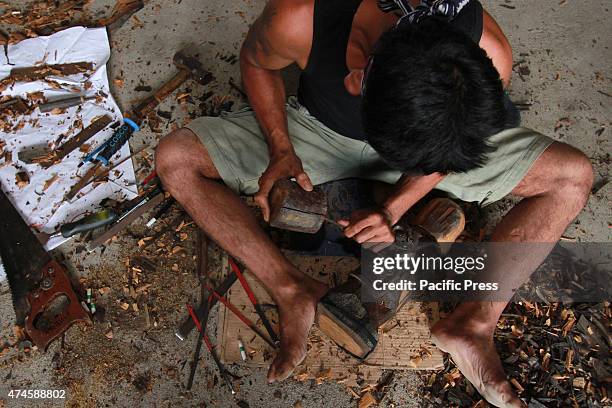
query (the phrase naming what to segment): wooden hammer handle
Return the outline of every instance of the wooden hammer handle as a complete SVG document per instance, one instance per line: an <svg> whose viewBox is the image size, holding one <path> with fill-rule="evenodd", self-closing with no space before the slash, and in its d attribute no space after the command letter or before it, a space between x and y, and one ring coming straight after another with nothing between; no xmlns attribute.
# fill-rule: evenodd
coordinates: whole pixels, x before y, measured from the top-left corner
<svg viewBox="0 0 612 408"><path fill-rule="evenodd" d="M190 76L190 72L181 68L175 75L175 76L163 85L151 96L138 105L133 109L133 113L140 118L144 118L154 109L170 94L183 84Z"/></svg>

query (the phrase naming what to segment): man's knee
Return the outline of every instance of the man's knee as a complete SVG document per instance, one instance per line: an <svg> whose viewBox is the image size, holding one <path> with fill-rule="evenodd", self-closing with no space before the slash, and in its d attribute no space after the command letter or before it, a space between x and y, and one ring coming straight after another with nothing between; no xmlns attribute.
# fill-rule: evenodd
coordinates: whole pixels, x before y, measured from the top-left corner
<svg viewBox="0 0 612 408"><path fill-rule="evenodd" d="M557 165L553 167L553 171L550 188L551 193L560 195L567 203L573 207L577 207L578 210L582 209L586 203L590 194L594 178L592 164L586 155L579 150L568 145L563 145L564 155L557 160Z"/></svg>
<svg viewBox="0 0 612 408"><path fill-rule="evenodd" d="M593 181L593 171L590 161L581 151L567 144L555 142L540 156L518 186L513 190L514 194L523 197L530 197L547 196L552 197L557 201L564 204L568 211L575 215L584 207L589 196Z"/></svg>
<svg viewBox="0 0 612 408"><path fill-rule="evenodd" d="M193 132L185 127L172 132L161 139L158 144L155 154L155 163L156 171L162 180L166 183L176 174L185 174L185 172L193 172L209 178L220 178L209 155L204 146Z"/></svg>
<svg viewBox="0 0 612 408"><path fill-rule="evenodd" d="M185 153L185 143L188 137L185 129L178 129L161 138L155 152L155 165L157 173L161 176L169 175L176 166L180 166L182 161L181 158Z"/></svg>

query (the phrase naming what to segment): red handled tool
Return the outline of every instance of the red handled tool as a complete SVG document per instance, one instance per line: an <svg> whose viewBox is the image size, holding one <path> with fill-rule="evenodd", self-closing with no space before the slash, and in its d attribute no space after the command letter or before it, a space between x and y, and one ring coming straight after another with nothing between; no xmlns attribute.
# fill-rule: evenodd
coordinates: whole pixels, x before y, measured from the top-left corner
<svg viewBox="0 0 612 408"><path fill-rule="evenodd" d="M207 290L208 290L222 303L233 313L246 325L269 345L274 348L278 348L278 345L276 344L262 333L260 329L228 300L213 289L209 286L207 286Z"/></svg>
<svg viewBox="0 0 612 408"><path fill-rule="evenodd" d="M236 394L232 384L231 380L227 371L222 364L219 359L214 350L214 346L210 340L203 327L197 317L194 310L191 305L187 304L187 308L189 313L201 335L201 336L218 368L221 376L224 380L229 388L232 394Z"/></svg>
<svg viewBox="0 0 612 408"><path fill-rule="evenodd" d="M265 328L273 342L277 345L279 344L279 339L274 330L271 324L257 300L253 292L241 271L239 267L233 260L234 259L229 258L229 263L232 269L236 275L241 284L254 307L256 312L260 318Z"/></svg>

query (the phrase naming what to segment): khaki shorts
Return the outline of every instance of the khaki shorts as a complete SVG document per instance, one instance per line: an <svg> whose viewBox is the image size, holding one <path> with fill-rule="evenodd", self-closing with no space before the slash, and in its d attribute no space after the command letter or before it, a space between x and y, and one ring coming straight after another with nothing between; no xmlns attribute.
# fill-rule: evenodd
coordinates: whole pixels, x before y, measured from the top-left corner
<svg viewBox="0 0 612 408"><path fill-rule="evenodd" d="M374 149L365 142L343 136L326 127L301 106L295 97L290 97L287 105L288 127L293 146L311 180L315 185L346 178L360 178L377 180L392 184L400 178L401 172L388 167ZM224 182L236 192L248 195L258 192L258 179L266 168L269 160L267 145L252 110L247 108L236 112L225 113L220 117L199 117L186 126L195 133L204 144ZM436 187L463 201L473 201L487 204L498 200L509 194L525 175L533 164L553 140L535 131L523 128L511 128L492 136L488 141L498 149L489 154L487 163L482 167L468 172L447 175Z"/></svg>

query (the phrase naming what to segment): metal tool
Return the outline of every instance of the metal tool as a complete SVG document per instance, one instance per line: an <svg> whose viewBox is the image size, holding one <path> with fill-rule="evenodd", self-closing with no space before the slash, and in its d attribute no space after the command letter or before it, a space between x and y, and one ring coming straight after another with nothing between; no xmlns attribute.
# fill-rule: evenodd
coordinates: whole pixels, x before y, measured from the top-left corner
<svg viewBox="0 0 612 408"><path fill-rule="evenodd" d="M111 223L118 218L118 213L112 209L106 209L101 211L84 217L74 222L68 223L61 226L60 231L50 237L62 236L63 238L68 238L79 233L85 232Z"/></svg>
<svg viewBox="0 0 612 408"><path fill-rule="evenodd" d="M187 316L176 331L175 335L179 340L184 341L190 333L195 327L194 320ZM217 293L225 294L237 280L236 274L232 272L221 282L216 289ZM202 302L201 304L195 312L198 319L202 320L208 306L208 302ZM210 294L210 309L217 303L217 299Z"/></svg>
<svg viewBox="0 0 612 408"><path fill-rule="evenodd" d="M136 121L142 120L151 112L170 94L183 84L187 79L192 78L202 85L206 85L213 80L212 74L204 69L199 61L194 56L189 55L189 51L193 47L189 47L176 53L173 58L173 62L179 69L175 76L167 82L152 95L133 108L132 109Z"/></svg>
<svg viewBox="0 0 612 408"><path fill-rule="evenodd" d="M222 295L218 293L211 287L207 286L207 288L212 294L215 297L248 327L257 335L268 344L273 348L278 348L278 345L271 340L248 318L234 305Z"/></svg>
<svg viewBox="0 0 612 408"><path fill-rule="evenodd" d="M219 370L221 376L230 390L233 395L237 393L236 392L233 387L231 380L227 371L220 361L214 350L214 347L208 336L205 332L204 327L200 323L192 307L188 303L187 307L188 311L196 326L201 334L204 341L211 355Z"/></svg>
<svg viewBox="0 0 612 408"><path fill-rule="evenodd" d="M201 320L203 328L207 326L208 314L213 297L209 296L204 286L204 283L208 276L208 239L201 229L198 229L197 235L196 256L196 265L195 272L200 282L200 288L201 292L200 299L200 305L206 304L205 316ZM187 385L187 390L191 389L200 358L201 348L204 333L200 332L199 335L191 366L189 378Z"/></svg>
<svg viewBox="0 0 612 408"><path fill-rule="evenodd" d="M125 114L124 123L102 147L97 149L86 157L79 167L87 161L94 161L95 165L87 171L71 189L66 196L66 200L71 200L86 185L102 171L102 166L108 166L110 158L126 143L134 132L139 130L138 124L151 112L170 94L185 82L188 78L192 77L200 83L206 85L212 81L213 77L211 73L203 69L200 62L194 57L188 55L186 51L180 51L174 55L173 60L174 64L179 68L179 72L170 80L160 87L155 93L133 108L131 113Z"/></svg>
<svg viewBox="0 0 612 408"><path fill-rule="evenodd" d="M76 221L70 223L64 224L60 227L59 231L53 234L40 234L38 237L42 244L44 245L51 239L58 237L69 238L77 234L89 231L112 223L119 217L118 213L112 209L105 209L103 210L86 216Z"/></svg>
<svg viewBox="0 0 612 408"><path fill-rule="evenodd" d="M187 387L186 385L187 390L191 390L199 362L204 335L205 332L199 331L196 346L191 364L190 373L188 378ZM205 311L205 312L201 321L201 325L206 326L208 320L209 310L209 305ZM188 315L191 321L195 324L196 319L192 317L195 313L192 308L190 312L188 309ZM202 301L208 305L209 303L204 297Z"/></svg>
<svg viewBox="0 0 612 408"><path fill-rule="evenodd" d="M90 184L97 182L102 181L107 177L110 172L118 167L127 161L130 160L148 148L146 146L121 159L104 168L102 171L96 172L93 178L90 179L87 183L83 185L83 188Z"/></svg>
<svg viewBox="0 0 612 408"><path fill-rule="evenodd" d="M149 220L146 224L146 226L150 228L151 227L157 222L157 220L169 210L175 202L175 200L171 197L169 197L158 210Z"/></svg>
<svg viewBox="0 0 612 408"><path fill-rule="evenodd" d="M79 167L88 162L98 162L108 166L110 159L130 138L134 131L138 131L140 128L135 122L128 118L124 118L124 122L114 133L111 137L91 152L79 163L78 167Z"/></svg>
<svg viewBox="0 0 612 408"><path fill-rule="evenodd" d="M274 343L278 346L280 341L270 322L264 312L257 300L254 293L245 278L237 264L229 257L229 262L230 266L236 275L247 295L254 307L256 312L260 318L268 334Z"/></svg>
<svg viewBox="0 0 612 408"><path fill-rule="evenodd" d="M89 316L83 308L72 287L69 279L63 267L51 258L5 194L0 191L0 254L12 294L17 326L24 326L27 334L39 348L46 350L49 344L60 336L74 323L80 321L89 322Z"/></svg>
<svg viewBox="0 0 612 408"><path fill-rule="evenodd" d="M121 214L117 221L120 222L125 219L132 214L152 200L155 197L157 197L161 194L163 199L163 193L159 187L156 187L151 189L147 192L141 196L131 201L130 200L130 205L128 210Z"/></svg>
<svg viewBox="0 0 612 408"><path fill-rule="evenodd" d="M38 147L30 148L23 150L18 153L19 160L27 164L36 163L40 164L43 168L47 168L60 161L102 130L112 122L112 118L108 115L104 115L93 120L90 125L83 129L75 136L61 146L51 151L46 144Z"/></svg>
<svg viewBox="0 0 612 408"><path fill-rule="evenodd" d="M49 76L67 76L87 72L93 70L93 63L89 62L75 62L75 63L40 65L28 67L19 67L11 69L9 77L5 78L17 82L24 81L31 82L45 78Z"/></svg>
<svg viewBox="0 0 612 408"><path fill-rule="evenodd" d="M80 105L89 100L96 99L96 96L92 96L86 97L83 94L78 96L72 96L52 101L39 105L38 107L41 113L46 113L51 111L55 109L61 109L68 108Z"/></svg>
<svg viewBox="0 0 612 408"><path fill-rule="evenodd" d="M90 241L87 245L87 249L91 252L124 229L143 214L152 209L163 201L164 196L160 189L153 189L146 194L146 195L138 197L129 202L130 206L128 210L121 214L119 218L111 225L109 229L105 231L97 237Z"/></svg>
<svg viewBox="0 0 612 408"><path fill-rule="evenodd" d="M124 122L114 133L110 138L92 152L88 154L78 166L80 167L87 162L95 162L94 166L89 169L69 191L66 195L65 199L70 200L92 179L96 177L99 172L103 172L102 166L109 166L110 158L121 149L123 145L127 142L134 132L139 130L139 126L133 121L128 118L124 118Z"/></svg>
<svg viewBox="0 0 612 408"><path fill-rule="evenodd" d="M224 296L239 278L235 270L232 266L232 269L218 287L214 289L207 285L203 286L209 291L211 295L210 305L203 302L195 312L197 317L201 320L204 315L207 307L213 308L217 301L221 302L244 323L268 344L274 348L278 348L278 339L271 325L256 299L254 299L259 306L259 313L255 307L256 311L266 326L266 320L270 328L266 327L272 340L265 336L255 324L243 314L230 302ZM178 328L174 334L179 340L184 341L195 326L192 319L188 316ZM245 290L250 299L253 293L247 282ZM235 263L230 258L230 264Z"/></svg>

